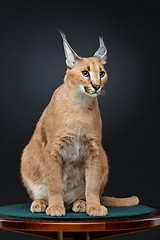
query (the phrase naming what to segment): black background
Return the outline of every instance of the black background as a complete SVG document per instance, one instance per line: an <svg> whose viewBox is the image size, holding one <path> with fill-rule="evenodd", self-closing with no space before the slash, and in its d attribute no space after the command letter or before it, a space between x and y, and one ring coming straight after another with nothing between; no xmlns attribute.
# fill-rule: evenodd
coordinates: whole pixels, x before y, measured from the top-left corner
<svg viewBox="0 0 160 240"><path fill-rule="evenodd" d="M103 124L103 145L109 156L110 174L108 185L105 191L107 195L120 196L124 197L134 194L139 196L141 204L160 206L160 194L159 190L160 182L159 174L160 164L160 84L159 74L160 44L159 30L160 26L160 4L155 1L99 1L93 2L73 1L57 2L59 1L1 1L0 10L0 47L1 51L0 58L0 127L1 141L0 153L1 157L0 164L0 205L29 202L29 198L21 183L19 169L22 150L29 140L34 130L36 124L42 112L49 101L53 92L63 81L66 69L62 41L57 29L61 29L66 33L68 41L76 52L81 56L92 56L98 47L98 36L103 35L108 51L108 60L106 66L109 78L105 90L105 95L99 98ZM147 232L139 233L127 236L128 240L139 240L160 239L160 227ZM32 237L15 233L0 231L0 239L41 239L36 237ZM120 236L113 239L124 240L126 236Z"/></svg>

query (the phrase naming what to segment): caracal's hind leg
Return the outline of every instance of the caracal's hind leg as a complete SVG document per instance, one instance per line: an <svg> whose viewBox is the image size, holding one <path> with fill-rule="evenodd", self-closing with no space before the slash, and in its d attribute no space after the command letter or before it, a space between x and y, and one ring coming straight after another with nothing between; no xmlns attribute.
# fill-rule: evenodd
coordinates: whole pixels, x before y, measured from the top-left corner
<svg viewBox="0 0 160 240"><path fill-rule="evenodd" d="M32 182L34 181L28 180L23 178L23 181L31 198L33 201L31 205L30 210L32 213L36 213L45 212L47 207L48 207L48 194L47 185L41 182L39 182L39 184Z"/></svg>
<svg viewBox="0 0 160 240"><path fill-rule="evenodd" d="M72 211L77 212L86 212L86 202L83 200L78 200L74 202L72 207Z"/></svg>
<svg viewBox="0 0 160 240"><path fill-rule="evenodd" d="M32 213L36 213L45 212L48 205L47 201L43 200L34 200L31 205L30 209Z"/></svg>

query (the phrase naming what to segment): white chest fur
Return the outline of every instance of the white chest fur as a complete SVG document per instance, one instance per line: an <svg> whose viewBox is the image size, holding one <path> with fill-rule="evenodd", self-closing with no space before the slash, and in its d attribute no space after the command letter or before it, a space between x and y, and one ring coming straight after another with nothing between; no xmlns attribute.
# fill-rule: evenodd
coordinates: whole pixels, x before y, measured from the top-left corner
<svg viewBox="0 0 160 240"><path fill-rule="evenodd" d="M61 156L62 168L62 177L63 185L64 201L67 205L78 199L84 199L85 197L85 167L86 161L88 161L89 157L86 151L86 147L83 142L80 138L76 137L63 151Z"/></svg>
<svg viewBox="0 0 160 240"><path fill-rule="evenodd" d="M66 161L71 162L80 160L80 159L82 156L84 152L84 145L80 138L76 137L78 138L76 138L66 147L64 149L62 153L62 156L63 162Z"/></svg>

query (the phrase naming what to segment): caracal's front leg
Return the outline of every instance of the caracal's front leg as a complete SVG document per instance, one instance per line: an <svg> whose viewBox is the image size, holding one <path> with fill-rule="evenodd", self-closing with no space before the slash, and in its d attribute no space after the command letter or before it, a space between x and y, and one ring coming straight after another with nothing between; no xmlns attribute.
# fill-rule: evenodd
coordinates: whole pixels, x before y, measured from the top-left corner
<svg viewBox="0 0 160 240"><path fill-rule="evenodd" d="M102 147L100 145L99 150L91 151L95 154L92 155L92 159L90 161L87 165L85 174L86 176L86 211L88 215L93 216L103 216L107 215L107 208L101 205L100 200L100 195L104 187L108 177L108 166L107 157Z"/></svg>
<svg viewBox="0 0 160 240"><path fill-rule="evenodd" d="M62 183L61 170L60 163L58 159L59 148L58 144L53 144L52 142L52 147L47 145L45 154L46 170L46 175L48 187L48 206L46 210L46 214L48 215L55 216L64 216L65 214L65 209L63 199L63 190Z"/></svg>

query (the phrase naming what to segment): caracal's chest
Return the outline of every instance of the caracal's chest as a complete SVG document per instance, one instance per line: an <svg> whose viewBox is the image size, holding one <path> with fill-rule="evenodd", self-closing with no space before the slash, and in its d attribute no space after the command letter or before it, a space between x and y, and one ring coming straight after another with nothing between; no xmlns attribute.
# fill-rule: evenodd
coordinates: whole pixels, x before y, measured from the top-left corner
<svg viewBox="0 0 160 240"><path fill-rule="evenodd" d="M87 149L87 145L86 147L85 142L82 138L82 137L77 136L73 138L67 141L69 142L66 145L66 147L64 147L61 153L62 162L73 162L75 163L82 162L82 158L84 158L85 153L86 155Z"/></svg>
<svg viewBox="0 0 160 240"><path fill-rule="evenodd" d="M77 199L83 199L85 195L85 167L86 163L90 158L88 149L83 140L79 137L75 137L63 150L61 153L62 173L63 188L64 198L64 202L68 204L76 200Z"/></svg>

